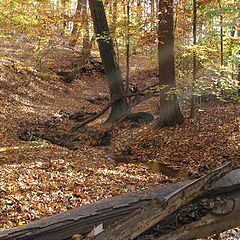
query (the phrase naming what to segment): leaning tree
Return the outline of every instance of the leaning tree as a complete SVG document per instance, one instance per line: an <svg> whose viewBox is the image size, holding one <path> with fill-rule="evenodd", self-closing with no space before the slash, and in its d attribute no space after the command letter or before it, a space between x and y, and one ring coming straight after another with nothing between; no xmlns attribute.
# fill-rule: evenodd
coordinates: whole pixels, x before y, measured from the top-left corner
<svg viewBox="0 0 240 240"><path fill-rule="evenodd" d="M178 124L182 124L184 120L182 113L181 113L175 89L176 89L175 73L174 58L174 28L173 5L173 0L159 0L158 38L159 69L159 74L160 96L160 103L159 114L160 116L157 125L160 128L168 126L172 126Z"/></svg>
<svg viewBox="0 0 240 240"><path fill-rule="evenodd" d="M124 86L123 82L117 62L116 63L115 53L106 17L104 7L102 0L89 0L89 4L95 32L99 48L100 54L103 64L105 72L106 78L107 79L111 97L111 112L109 117L107 121L112 122L117 122L128 114L130 110L130 107L126 98L124 95Z"/></svg>

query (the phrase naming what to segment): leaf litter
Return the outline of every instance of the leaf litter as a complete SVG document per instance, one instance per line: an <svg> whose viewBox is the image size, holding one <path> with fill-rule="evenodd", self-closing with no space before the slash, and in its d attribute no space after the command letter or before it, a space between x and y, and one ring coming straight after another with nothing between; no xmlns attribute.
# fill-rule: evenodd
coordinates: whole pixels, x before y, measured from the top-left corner
<svg viewBox="0 0 240 240"><path fill-rule="evenodd" d="M75 142L76 150L73 150L53 144L40 138L35 141L22 141L18 138L19 134L25 130L39 132L41 136L46 133L51 134L67 133L76 122L56 116L61 110L72 113L81 112L98 112L108 101L96 105L88 101L96 96L101 98L107 96L106 83L101 76L84 76L68 85L55 78L44 79L40 76L31 73L21 74L12 68L12 62L6 59L1 61L0 67L1 75L0 82L1 86L0 97L1 104L0 109L0 130L1 134L0 155L0 228L8 228L16 226L21 226L35 220L105 198L119 195L126 192L139 190L154 187L159 185L198 177L229 161L239 168L239 146L240 142L239 125L239 104L232 103L207 102L197 107L203 111L198 112L195 121L188 120L181 126L166 128L156 131L154 124L133 128L126 122L114 128L110 146L96 146L97 136L107 130L110 126L102 124L106 118L108 113L78 133L79 140ZM158 103L158 98L151 98L135 107L133 111L148 111L154 114ZM144 162L161 163L180 172L176 177L169 176L160 170L152 169ZM187 106L183 105L185 116L187 112ZM99 86L99 92L96 92L96 86ZM51 125L46 128L46 122ZM123 161L117 161L120 157Z"/></svg>

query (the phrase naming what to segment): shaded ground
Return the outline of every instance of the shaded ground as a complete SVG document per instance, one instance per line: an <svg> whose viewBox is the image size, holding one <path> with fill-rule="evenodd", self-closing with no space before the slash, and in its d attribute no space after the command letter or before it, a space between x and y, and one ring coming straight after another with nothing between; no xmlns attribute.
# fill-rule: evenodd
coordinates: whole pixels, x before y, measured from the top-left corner
<svg viewBox="0 0 240 240"><path fill-rule="evenodd" d="M108 93L106 82L100 74L85 75L70 84L65 84L52 72L36 72L24 65L28 61L21 61L22 55L9 60L5 45L1 56L0 64L0 131L1 135L0 146L0 228L6 228L24 224L37 219L107 197L119 195L124 192L147 188L166 183L197 177L226 162L230 161L239 166L239 105L232 103L209 102L201 105L194 122L187 119L185 125L159 130L154 129L154 123L136 128L130 128L131 124L126 122L119 126L114 128L110 146L96 146L100 134L109 129L109 125L102 125L107 116L106 114L77 133L79 141L74 142L76 150L72 150L48 142L41 137L33 141L21 141L18 136L25 131L52 135L68 133L72 126L76 125L76 121L63 114L82 113L93 113L102 109L108 102L106 97ZM159 98L152 98L135 107L134 111L149 111L154 115ZM67 49L63 50L51 60L52 67L59 71L61 63L58 59L67 52L71 56ZM153 84L156 77L154 73L148 74L144 72L145 84ZM135 76L134 81L143 88L142 79ZM96 98L102 99L97 103L89 100ZM183 106L184 112L187 113L187 106ZM168 172L176 171L174 176Z"/></svg>

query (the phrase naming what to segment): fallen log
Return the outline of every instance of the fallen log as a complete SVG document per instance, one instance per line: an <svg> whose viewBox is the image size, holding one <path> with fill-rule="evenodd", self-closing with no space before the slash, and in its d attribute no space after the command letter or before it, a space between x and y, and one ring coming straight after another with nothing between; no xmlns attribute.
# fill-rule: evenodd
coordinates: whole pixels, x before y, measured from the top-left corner
<svg viewBox="0 0 240 240"><path fill-rule="evenodd" d="M209 236L223 232L223 231L237 227L240 225L240 189L234 191L226 193L221 193L214 195L209 195L197 200L181 209L172 215L160 222L153 228L149 231L136 238L138 240L147 240L151 239L158 240L190 240L208 237Z"/></svg>
<svg viewBox="0 0 240 240"><path fill-rule="evenodd" d="M116 197L103 200L72 210L33 222L22 227L17 227L0 232L0 240L7 240L61 240L70 239L75 234L81 233L85 234L91 231L93 227L103 223L105 228L132 213L152 200L157 198L162 199L175 191L190 183L191 182L185 182L183 183L171 184L152 189L126 194ZM240 191L240 169L238 170L234 170L216 182L202 198L209 196L217 197L220 194L228 196L230 194ZM239 212L240 206L239 201L236 201L234 210ZM152 238L144 238L148 240Z"/></svg>
<svg viewBox="0 0 240 240"><path fill-rule="evenodd" d="M215 170L211 173L196 180L177 190L171 194L162 199L157 198L152 200L147 204L122 220L116 223L108 229L99 234L96 238L96 240L124 240L126 239L133 240L145 231L151 228L166 217L170 215L177 210L194 199L200 196L210 188L212 184L216 182L219 178L223 176L232 169L231 164L226 164L226 165Z"/></svg>

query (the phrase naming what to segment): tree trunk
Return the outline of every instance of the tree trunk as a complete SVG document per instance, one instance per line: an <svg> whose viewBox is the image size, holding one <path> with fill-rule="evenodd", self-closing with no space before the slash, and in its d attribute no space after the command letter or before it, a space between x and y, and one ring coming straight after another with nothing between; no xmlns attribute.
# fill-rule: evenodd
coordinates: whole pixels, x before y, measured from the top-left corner
<svg viewBox="0 0 240 240"><path fill-rule="evenodd" d="M130 22L130 2L131 1L127 0L127 10L126 27L126 79L125 90L126 94L129 94L130 76L129 78L130 66L130 32L129 34L130 30L129 28Z"/></svg>
<svg viewBox="0 0 240 240"><path fill-rule="evenodd" d="M89 30L89 26L88 9L88 4L87 0L82 0L83 4L82 13L82 24L84 29L84 33L83 44L82 43L83 48L87 47L88 46L90 41Z"/></svg>
<svg viewBox="0 0 240 240"><path fill-rule="evenodd" d="M237 61L237 74L238 88L239 86L238 90L238 94L240 97L240 59L238 56ZM237 23L237 37L240 38L240 19L239 21L240 17L240 12L238 15L239 17ZM239 50L238 54L240 55L240 47Z"/></svg>
<svg viewBox="0 0 240 240"><path fill-rule="evenodd" d="M224 64L224 44L223 40L224 42L223 38L224 36L223 29L223 17L221 12L220 15L220 62L222 67ZM219 1L219 5L220 11L222 10L221 1Z"/></svg>
<svg viewBox="0 0 240 240"><path fill-rule="evenodd" d="M71 39L69 43L70 48L74 48L77 42L79 35L79 19L81 15L81 20L82 26L84 29L84 34L82 46L81 54L88 55L89 55L90 58L90 53L85 54L85 52L91 51L91 45L89 37L89 26L88 21L87 4L87 0L78 0L77 8L76 10L75 19L71 35Z"/></svg>
<svg viewBox="0 0 240 240"><path fill-rule="evenodd" d="M82 7L82 0L78 0L77 5L76 12L74 18L73 28L71 34L71 39L69 43L69 47L74 48L77 42L79 36L78 31L79 18L80 18Z"/></svg>
<svg viewBox="0 0 240 240"><path fill-rule="evenodd" d="M117 5L118 7L117 2L117 0L114 0L112 4L112 26L110 27L111 33L112 34L114 34L117 27Z"/></svg>
<svg viewBox="0 0 240 240"><path fill-rule="evenodd" d="M112 122L117 122L129 113L130 109L129 105L125 96L124 95L124 87L123 82L117 62L116 62L112 39L111 39L108 25L102 0L89 0L89 4L93 21L94 29L97 38L100 54L103 64L110 91L110 94L112 103L112 107L110 115L107 121Z"/></svg>
<svg viewBox="0 0 240 240"><path fill-rule="evenodd" d="M67 83L71 83L80 72L81 74L82 68L83 68L86 63L87 65L87 63L91 56L91 52L92 46L94 39L93 37L90 41L89 39L89 35L86 35L83 40L83 45L77 61L75 65L78 67L76 67L64 77L64 81Z"/></svg>
<svg viewBox="0 0 240 240"><path fill-rule="evenodd" d="M150 0L150 5L151 13L150 17L151 23L151 27L153 30L154 26L154 20L156 17L155 2L155 0Z"/></svg>
<svg viewBox="0 0 240 240"><path fill-rule="evenodd" d="M195 94L196 76L197 58L196 52L197 36L197 4L196 0L193 0L193 61L192 82L192 92L191 101L190 118L193 119L194 119L195 113Z"/></svg>
<svg viewBox="0 0 240 240"><path fill-rule="evenodd" d="M177 124L182 124L184 121L183 115L181 113L177 97L175 91L176 86L175 77L174 54L174 32L173 27L174 23L173 14L173 0L159 0L159 12L158 35L158 43L159 65L159 83L161 91L160 92L160 106L159 113L160 117L157 126L159 128L176 125Z"/></svg>
<svg viewBox="0 0 240 240"><path fill-rule="evenodd" d="M66 18L68 14L68 10L67 12L69 1L67 0L61 0L61 5L62 9L63 13L62 11L63 19L63 23L62 23L63 25L62 34L65 34L65 29L67 26L67 22Z"/></svg>

